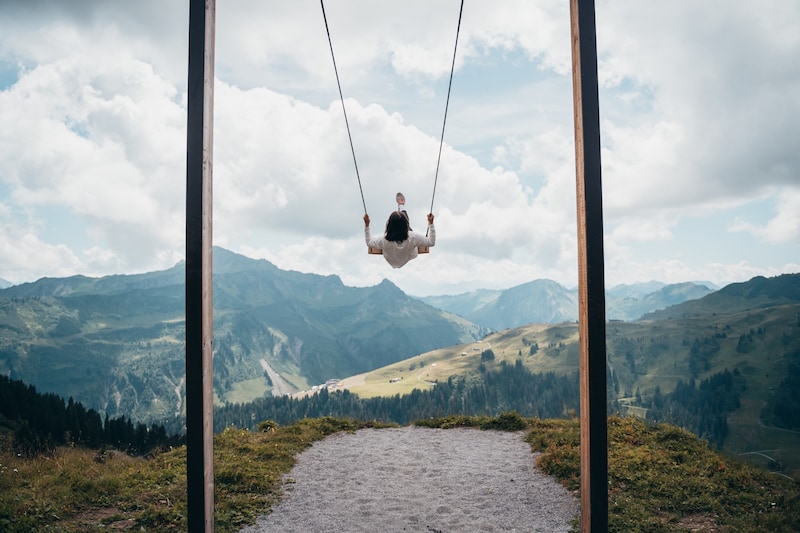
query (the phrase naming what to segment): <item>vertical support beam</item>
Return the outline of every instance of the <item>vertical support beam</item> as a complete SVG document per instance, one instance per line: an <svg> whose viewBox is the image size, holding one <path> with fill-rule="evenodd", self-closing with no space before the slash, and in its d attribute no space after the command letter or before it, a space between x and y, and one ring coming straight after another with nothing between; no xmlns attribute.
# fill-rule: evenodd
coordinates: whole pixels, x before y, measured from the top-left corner
<svg viewBox="0 0 800 533"><path fill-rule="evenodd" d="M579 291L580 368L581 481L581 531L597 533L608 531L608 488L606 362L605 300L599 108L596 35L594 0L570 0L571 23L576 169Z"/></svg>
<svg viewBox="0 0 800 533"><path fill-rule="evenodd" d="M187 148L186 261L186 411L188 532L214 531L213 404L212 287L212 203L213 111L215 0L190 0L189 29Z"/></svg>

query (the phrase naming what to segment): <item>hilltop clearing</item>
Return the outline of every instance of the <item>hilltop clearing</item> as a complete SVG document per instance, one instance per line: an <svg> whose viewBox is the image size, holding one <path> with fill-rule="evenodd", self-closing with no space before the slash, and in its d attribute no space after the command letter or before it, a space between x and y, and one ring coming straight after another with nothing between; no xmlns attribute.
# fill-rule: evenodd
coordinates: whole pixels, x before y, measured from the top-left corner
<svg viewBox="0 0 800 533"><path fill-rule="evenodd" d="M524 434L462 428L449 430L407 426L336 434L316 443L297 457L298 462L285 479L286 497L266 515L259 518L255 526L242 530L248 533L278 531L287 532L325 531L334 523L339 531L543 531L554 533L569 531L571 520L579 513L579 502L561 484L535 467L536 456L524 441Z"/></svg>
<svg viewBox="0 0 800 533"><path fill-rule="evenodd" d="M425 420L425 426L436 428L481 427L485 432L412 428L362 431L371 424L331 418L308 419L283 427L264 421L257 433L231 427L215 437L215 530L224 533L255 525L257 517L276 509L286 490L299 499L303 491L292 489L292 471L299 453L329 435L334 435L331 449L324 442L315 455L299 456L304 468L336 481L327 466L337 464L342 471L359 472L361 481L371 487L383 479L382 492L374 491L373 499L401 488L400 483L425 481L431 500L445 502L426 515L393 503L388 497L380 507L353 498L353 493L333 489L323 494L313 494L307 504L332 516L353 515L359 505L369 512L359 518L364 530L382 530L415 518L420 530L437 519L452 520L459 509L485 524L501 524L496 508L471 505L471 497L494 488L502 499L522 513L540 513L542 506L557 505L566 511L554 524L562 524L574 511L574 496L542 479L543 487L554 487L547 500L528 484L528 474L554 476L569 492L578 489L579 457L579 428L577 420L525 419L508 412L498 417L453 417ZM800 489L796 483L716 453L694 436L670 425L650 425L632 418L609 418L609 531L652 531L681 533L701 527L706 531L794 533L800 520ZM186 531L185 446L144 460L115 453L63 448L48 456L28 459L11 454L0 437L0 529L11 532L68 531L96 532L112 530ZM410 449L420 449L425 440L439 444L440 452L378 457L367 453L375 437L391 447L391 436L403 435ZM527 457L526 475L502 476L483 483L490 469L503 467L492 458L495 445L515 456L515 462ZM442 451L469 454L462 463L472 474L459 483L444 484L449 479ZM385 465L404 470L393 489L391 472ZM520 431L538 457L519 446ZM338 442L348 444L346 456L332 453ZM488 451L476 456L469 455L474 447ZM326 501L326 510L319 509L320 500Z"/></svg>

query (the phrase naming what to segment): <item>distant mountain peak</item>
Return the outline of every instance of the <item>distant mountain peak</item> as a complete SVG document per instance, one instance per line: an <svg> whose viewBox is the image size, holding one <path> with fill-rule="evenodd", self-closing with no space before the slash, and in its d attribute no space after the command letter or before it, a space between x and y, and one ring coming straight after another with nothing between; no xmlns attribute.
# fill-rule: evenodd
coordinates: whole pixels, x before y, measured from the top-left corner
<svg viewBox="0 0 800 533"><path fill-rule="evenodd" d="M683 302L663 310L650 313L644 318L651 319L657 319L673 317L691 317L725 312L730 313L756 308L769 307L800 302L800 274L783 274L775 277L756 276L745 282L733 283L700 298Z"/></svg>
<svg viewBox="0 0 800 533"><path fill-rule="evenodd" d="M389 280L384 278L379 284L375 286L377 293L384 297L409 297L399 287Z"/></svg>
<svg viewBox="0 0 800 533"><path fill-rule="evenodd" d="M577 320L578 307L576 290L567 288L555 281L548 279L537 279L500 291L479 290L455 296L430 296L421 299L430 305L464 317L477 324L497 330L511 328L534 323L557 323ZM671 284L655 281L617 286L606 292L606 314L608 319L634 321L646 313L688 300L702 297L713 290L708 287L691 282Z"/></svg>
<svg viewBox="0 0 800 533"><path fill-rule="evenodd" d="M281 391L270 373L277 373L291 390L301 390L331 378L356 374L442 347L475 341L485 335L485 329L409 297L389 279L371 287L346 287L337 275L321 275L282 270L264 259L253 259L216 247L213 258L214 393L222 402L241 402ZM4 332L4 349L0 351L0 369L45 390L69 396L113 415L121 411L130 416L163 418L182 409L181 389L185 362L185 263L147 274L47 279L22 287L11 287L1 291L0 332Z"/></svg>

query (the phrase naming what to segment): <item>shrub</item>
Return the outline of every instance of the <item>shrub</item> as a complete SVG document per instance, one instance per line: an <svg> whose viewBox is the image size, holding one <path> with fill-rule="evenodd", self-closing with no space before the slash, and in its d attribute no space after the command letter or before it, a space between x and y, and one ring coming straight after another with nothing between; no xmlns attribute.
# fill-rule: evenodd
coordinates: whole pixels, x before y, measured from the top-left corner
<svg viewBox="0 0 800 533"><path fill-rule="evenodd" d="M507 431L518 431L526 428L527 424L523 418L517 413L512 411L510 412L503 412L498 417L490 419L490 420L480 426L481 429L489 429Z"/></svg>

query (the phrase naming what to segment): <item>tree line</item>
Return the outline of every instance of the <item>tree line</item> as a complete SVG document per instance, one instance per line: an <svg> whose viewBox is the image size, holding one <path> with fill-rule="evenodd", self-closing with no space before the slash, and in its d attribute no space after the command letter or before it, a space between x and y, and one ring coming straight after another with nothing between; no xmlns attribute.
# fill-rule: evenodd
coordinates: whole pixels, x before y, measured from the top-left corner
<svg viewBox="0 0 800 533"><path fill-rule="evenodd" d="M721 449L729 432L727 419L729 414L740 406L740 394L745 390L745 382L737 368L732 372L726 369L722 372L716 373L698 383L693 377L687 382L679 380L673 392L664 395L658 385L649 401L640 401L640 405L648 408L647 419L656 422L663 422L679 426L690 431Z"/></svg>
<svg viewBox="0 0 800 533"><path fill-rule="evenodd" d="M231 404L214 409L214 432L220 432L230 426L253 430L265 419L287 426L300 419L326 416L407 424L413 421L459 414L497 416L503 412L514 411L525 417L560 418L578 415L580 399L579 374L533 373L519 359L512 365L502 360L494 371L481 364L479 377L453 376L427 390L415 389L409 394L386 397L362 398L346 390L330 391L323 389L315 394L301 398L287 396L267 397L243 404ZM66 402L56 394L41 394L32 386L0 375L0 425L6 425L14 431L14 447L20 453L35 454L68 444L94 448L113 447L136 455L183 443L184 418L165 421L165 425L136 423L123 416L111 419L70 399ZM682 426L720 448L728 434L727 415L739 406L739 395L744 389L744 380L736 369L732 372L726 370L698 382L692 377L687 383L680 379L673 392L665 394L657 387L652 397L636 403L648 409L647 420ZM800 367L791 365L784 388L786 397L796 396L793 385L800 375ZM783 414L789 401L784 400L776 410ZM613 411L616 401L609 403L609 411Z"/></svg>
<svg viewBox="0 0 800 533"><path fill-rule="evenodd" d="M761 413L762 417L767 424L790 430L800 430L800 351L795 351L783 355L786 366L784 377L779 385L772 393Z"/></svg>
<svg viewBox="0 0 800 533"><path fill-rule="evenodd" d="M142 423L136 423L125 417L109 418L107 414L104 419L93 409L88 409L71 398L66 403L61 396L50 393L39 393L34 386L0 375L0 425L4 425L13 431L13 445L16 452L26 455L32 455L53 450L56 446L73 445L97 449L112 447L133 454L142 454L182 443L183 437L179 435L168 435L165 426L153 424L149 427Z"/></svg>
<svg viewBox="0 0 800 533"><path fill-rule="evenodd" d="M524 417L562 418L578 412L580 394L578 372L566 376L547 373L534 374L518 360L512 365L502 361L495 371L483 370L481 379L469 379L463 376L449 378L424 391L417 389L408 394L388 397L361 398L347 391L330 391L323 389L318 393L302 398L286 396L262 398L245 404L232 404L215 409L214 428L218 432L229 426L254 429L260 421L272 420L285 426L299 419L327 416L397 423L403 425L417 420L456 414L496 416L505 411L515 411Z"/></svg>

